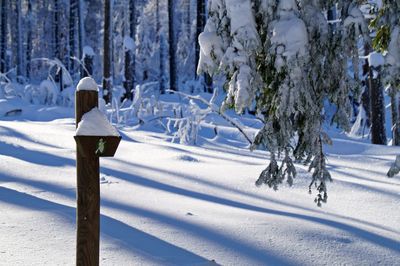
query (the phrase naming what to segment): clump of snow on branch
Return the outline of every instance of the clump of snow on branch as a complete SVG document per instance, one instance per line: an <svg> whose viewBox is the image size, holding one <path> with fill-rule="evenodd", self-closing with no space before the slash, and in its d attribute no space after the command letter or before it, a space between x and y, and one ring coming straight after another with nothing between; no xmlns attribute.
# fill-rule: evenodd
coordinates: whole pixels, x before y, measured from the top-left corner
<svg viewBox="0 0 400 266"><path fill-rule="evenodd" d="M181 144L186 144L193 145L197 144L198 134L201 127L201 124L207 115L211 113L211 110L208 108L204 109L200 108L198 104L191 98L188 105L182 113L184 117L180 118L168 118L167 128L170 132L171 127L178 129L173 136L172 142L177 138Z"/></svg>
<svg viewBox="0 0 400 266"><path fill-rule="evenodd" d="M358 54L357 43L360 36L369 42L368 29L362 13L355 2L345 3L338 1L293 0L267 1L211 0L209 6L209 18L203 34L199 39L202 51L202 59L197 70L214 75L226 74L227 96L221 109L234 108L238 113L255 104L258 115L263 121L264 125L255 138L252 148L268 149L272 153L269 167L261 174L257 184L266 184L275 189L284 179L291 184L295 173L291 156L311 164L310 168L313 172L311 185L316 185L318 192L316 200L319 206L327 198L326 184L331 178L326 168L325 159L321 144L331 142L322 129L325 117L324 103L328 101L334 105L336 110L333 121L348 131L350 107L348 96L352 88L358 86L357 77L348 76L348 58L352 59L353 73L358 73ZM326 15L328 10L337 14L336 7L341 10L342 18L330 18L329 26ZM279 167L275 155L284 154L284 159Z"/></svg>
<svg viewBox="0 0 400 266"><path fill-rule="evenodd" d="M84 46L83 49L83 55L82 57L84 58L86 56L92 57L95 56L95 53L92 47L88 46Z"/></svg>
<svg viewBox="0 0 400 266"><path fill-rule="evenodd" d="M125 36L123 40L123 45L125 50L134 51L135 47L135 43L133 39L131 37L127 36Z"/></svg>

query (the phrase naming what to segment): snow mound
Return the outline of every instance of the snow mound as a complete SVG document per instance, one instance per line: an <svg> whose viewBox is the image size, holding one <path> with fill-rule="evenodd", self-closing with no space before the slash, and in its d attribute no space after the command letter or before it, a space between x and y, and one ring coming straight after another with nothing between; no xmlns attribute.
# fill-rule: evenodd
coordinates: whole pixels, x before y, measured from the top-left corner
<svg viewBox="0 0 400 266"><path fill-rule="evenodd" d="M84 114L82 118L81 122L79 122L78 127L76 131L76 135L79 136L120 136L118 132L109 122L102 112L96 107L90 111Z"/></svg>
<svg viewBox="0 0 400 266"><path fill-rule="evenodd" d="M97 84L93 78L89 77L84 77L86 78L81 79L78 84L77 87L77 91L84 91L82 90L91 91L98 91L98 87Z"/></svg>
<svg viewBox="0 0 400 266"><path fill-rule="evenodd" d="M22 107L23 105L18 102L16 105L16 101L11 101L4 99L0 99L0 117L5 116L11 116L18 115L22 113Z"/></svg>

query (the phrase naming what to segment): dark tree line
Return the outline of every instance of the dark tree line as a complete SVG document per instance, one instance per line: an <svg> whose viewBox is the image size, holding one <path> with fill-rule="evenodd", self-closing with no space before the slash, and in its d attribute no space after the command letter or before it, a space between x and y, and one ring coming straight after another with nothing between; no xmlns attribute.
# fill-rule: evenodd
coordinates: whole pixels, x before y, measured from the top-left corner
<svg viewBox="0 0 400 266"><path fill-rule="evenodd" d="M7 77L20 83L36 83L49 78L55 82L61 91L72 84L65 78L65 69L76 83L80 77L92 76L103 86L103 96L106 102L111 102L113 89L117 86L125 88L124 99L132 99L136 85L146 82L157 81L160 85L160 90L162 94L168 89L179 90L189 81L200 79L195 74L198 58L197 36L203 31L206 15L206 1L182 0L175 1L169 0L124 0L120 1L102 0L83 1L79 0L0 0L0 73L7 73ZM200 78L205 90L211 91L211 79ZM185 38L186 44L180 40Z"/></svg>

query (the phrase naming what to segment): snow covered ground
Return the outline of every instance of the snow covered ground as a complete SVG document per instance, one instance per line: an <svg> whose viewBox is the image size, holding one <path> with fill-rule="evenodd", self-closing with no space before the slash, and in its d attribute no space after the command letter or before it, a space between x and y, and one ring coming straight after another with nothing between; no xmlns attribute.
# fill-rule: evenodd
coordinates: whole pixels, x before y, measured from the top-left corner
<svg viewBox="0 0 400 266"><path fill-rule="evenodd" d="M234 137L229 141L211 135L201 139L199 146L188 146L171 143L165 134L152 130L120 128L122 142L114 158L101 159L101 242L100 261L102 265L211 265L211 259L222 265L378 265L400 265L400 177L388 179L385 175L400 148L376 146L333 133L334 147L327 147L329 165L334 181L329 187L329 202L321 208L317 207L307 189L311 177L305 166L298 165L299 174L293 187L282 186L277 193L264 187L258 188L253 184L267 164L268 154L260 151L251 153ZM55 107L51 108L28 107L20 116L3 118L0 123L0 265L73 265L75 261L75 145L73 137L75 129L72 109ZM227 127L220 130L221 134L234 136L238 134L235 129Z"/></svg>

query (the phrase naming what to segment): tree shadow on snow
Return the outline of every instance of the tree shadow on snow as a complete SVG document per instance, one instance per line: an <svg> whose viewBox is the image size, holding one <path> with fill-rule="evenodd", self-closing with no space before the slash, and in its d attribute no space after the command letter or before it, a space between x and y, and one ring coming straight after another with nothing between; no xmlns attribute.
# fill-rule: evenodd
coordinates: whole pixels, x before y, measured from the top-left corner
<svg viewBox="0 0 400 266"><path fill-rule="evenodd" d="M177 187L141 177L132 175L131 174L112 169L106 169L106 172L111 175L136 184L147 187L177 194L184 196L209 202L235 208L272 215L279 216L306 221L323 225L333 228L348 232L350 234L372 243L376 244L382 247L390 249L397 252L400 252L400 241L389 238L357 227L349 224L309 215L272 209L268 208L255 206L250 204L239 202L232 200L219 197Z"/></svg>
<svg viewBox="0 0 400 266"><path fill-rule="evenodd" d="M159 263L177 265L200 264L208 262L208 260L193 253L171 244L158 238L134 228L111 217L101 214L101 234L116 240L124 245L122 247L138 256L143 256L148 260ZM45 211L61 217L68 221L71 226L75 226L75 215L76 209L71 207L49 201L24 193L0 186L0 202L14 205L32 210Z"/></svg>
<svg viewBox="0 0 400 266"><path fill-rule="evenodd" d="M63 148L58 146L42 142L35 139L34 139L28 135L22 133L16 130L6 126L2 125L0 127L0 135L3 136L8 136L23 140L51 148Z"/></svg>
<svg viewBox="0 0 400 266"><path fill-rule="evenodd" d="M192 176L178 172L142 165L120 160L121 162L126 164L135 169L144 169L153 172L150 176L157 176L162 172L163 175L167 174L172 179L190 180L196 183L230 192L250 198L279 205L285 207L290 207L299 210L307 211L320 214L319 209L317 210L299 205L280 201L272 198L264 197L244 191L214 183ZM102 172L109 175L119 178L132 183L151 188L157 188L164 191L173 192L176 194L180 194L185 196L192 197L193 193L199 193L169 185L153 180L144 176L133 175L123 172L112 172L117 170L102 167ZM399 233L389 228L376 224L354 218L331 213L325 213L335 217L345 219L384 230L394 233ZM310 174L306 171L299 169L299 172L303 172L308 175ZM207 194L203 194L201 195L210 196ZM309 181L307 181L308 186ZM205 197L200 198L201 199Z"/></svg>
<svg viewBox="0 0 400 266"><path fill-rule="evenodd" d="M359 238L388 249L398 252L400 252L400 242L360 228L349 224L309 215L296 213L261 207L228 199L223 198L169 185L143 177L134 175L113 169L102 167L102 172L138 185L169 192L179 195L239 209L311 222L344 231ZM129 212L136 215L140 215L184 230L213 241L220 245L228 247L238 254L249 257L251 259L260 262L268 261L274 264L289 264L293 263L284 258L280 257L265 249L261 250L249 244L244 243L210 229L151 211L127 205L124 205L106 200L102 202L103 206L118 209ZM39 151L33 151L23 148L0 142L0 149L7 153L4 155L12 156L33 163L44 165L54 166L75 165L75 161L71 159L58 156ZM111 231L101 231L113 237L124 237L125 244L129 247L140 250L143 248L139 243L135 242L135 234L144 233L134 229L123 223L103 215L102 216L112 220L103 219L105 224L110 223L116 228L122 227L117 236L117 232ZM63 188L55 184L2 175L0 173L0 181L7 181L23 183L42 189L46 191L51 191L71 198L75 198L75 193L70 189ZM160 242L167 246L166 249L179 249L175 253L184 252L188 252L172 245L159 239L154 245L161 245ZM6 197L2 196L8 191L1 191L0 196L0 200L14 202L12 195ZM29 206L29 200L16 201L23 206L33 207L41 204ZM132 164L132 172L136 168L144 166ZM124 236L127 234L133 234L132 240ZM159 172L164 172L164 170L155 168L152 171ZM110 230L107 225L103 230ZM35 197L20 193L27 197ZM61 204L59 207L69 208ZM151 236L144 235L143 238Z"/></svg>
<svg viewBox="0 0 400 266"><path fill-rule="evenodd" d="M144 217L155 220L184 232L189 232L200 237L213 242L230 249L241 256L250 258L252 260L262 264L267 261L271 264L276 265L290 265L295 263L289 261L285 258L279 257L274 255L267 250L262 250L251 246L233 238L224 235L217 231L199 225L195 225L188 222L151 211L136 207L111 201L106 199L101 199L101 206L120 210L136 215L134 216ZM162 247L152 244L150 240L146 240L144 237L140 238L134 235L130 237L124 228L128 225L115 220L110 221L104 218L108 216L102 215L101 222L101 232L111 236L112 238L124 241L128 250L132 248L153 254L152 249L155 248L160 249L156 255L164 259L163 253L169 260L180 259L175 257L184 255L167 248ZM57 185L35 180L28 180L17 177L5 176L0 174L0 181L16 182L31 186L42 190L55 193L75 199L75 191ZM32 201L32 205L24 199L19 200L17 196L15 201L11 195L2 192L11 190L0 186L0 201L9 201L14 204L34 209L44 210L53 204L60 207L73 209L73 221L75 216L74 209L66 206L46 201L24 193L14 192L24 195L25 199L31 197L38 200ZM183 263L172 263L175 265L193 264L185 262ZM137 247L138 243L150 243L143 246ZM47 204L41 204L43 200ZM59 214L59 208L55 212ZM111 232L111 228L117 229ZM120 231L119 228L121 223L122 227ZM130 243L125 241L131 239Z"/></svg>
<svg viewBox="0 0 400 266"><path fill-rule="evenodd" d="M33 150L28 149L24 147L7 143L0 141L0 147L1 155L7 156L15 158L31 163L40 165L57 167L69 165L75 165L75 161L71 159L64 157L59 156L45 152L41 151Z"/></svg>

